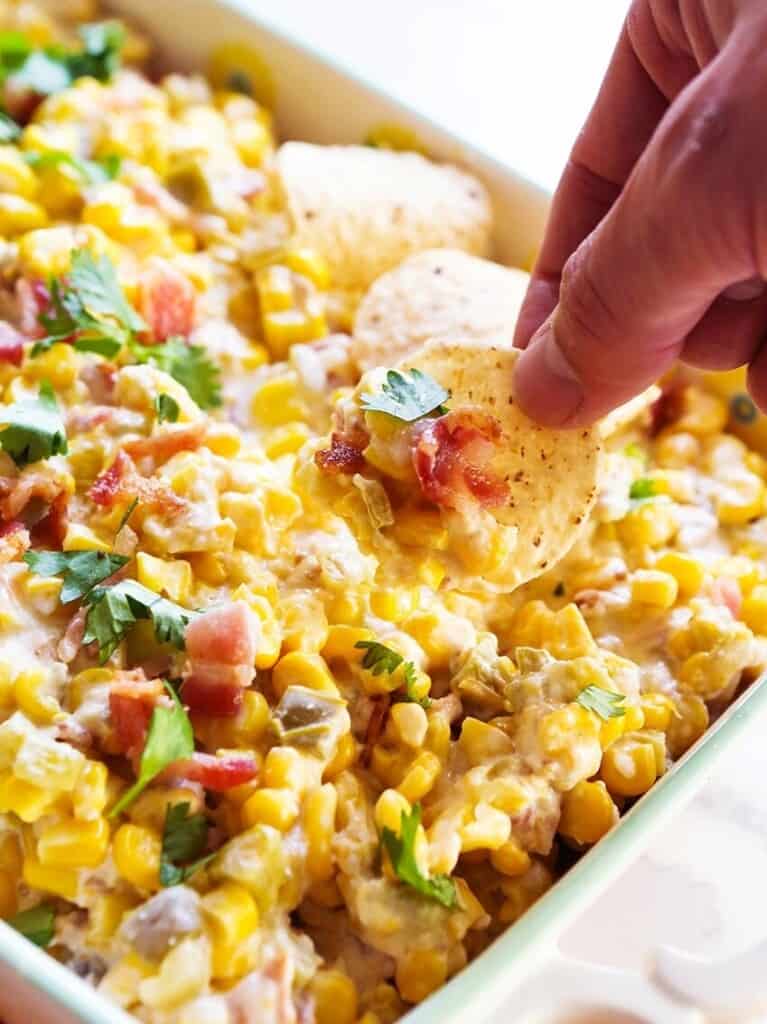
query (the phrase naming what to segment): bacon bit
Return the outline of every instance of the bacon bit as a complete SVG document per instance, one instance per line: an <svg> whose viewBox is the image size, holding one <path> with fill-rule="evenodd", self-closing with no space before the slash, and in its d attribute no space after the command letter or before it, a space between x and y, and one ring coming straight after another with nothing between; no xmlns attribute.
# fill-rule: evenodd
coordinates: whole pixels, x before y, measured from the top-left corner
<svg viewBox="0 0 767 1024"><path fill-rule="evenodd" d="M67 493L62 491L53 501L44 517L36 523L32 529L33 538L36 544L50 548L60 549L66 536L69 522L68 514L69 500Z"/></svg>
<svg viewBox="0 0 767 1024"><path fill-rule="evenodd" d="M329 449L320 450L315 453L315 464L324 472L330 475L346 474L351 475L362 471L366 465L362 449L358 447L335 432L331 436L331 445Z"/></svg>
<svg viewBox="0 0 767 1024"><path fill-rule="evenodd" d="M158 701L164 694L162 683L159 679L146 680L143 672L123 673L121 678L112 685L109 698L111 722L116 735L117 746L120 752L132 759L142 752L153 711Z"/></svg>
<svg viewBox="0 0 767 1024"><path fill-rule="evenodd" d="M138 307L149 328L149 343L161 343L176 335L187 337L195 325L196 291L189 279L165 261L158 260L155 265L142 274L138 283Z"/></svg>
<svg viewBox="0 0 767 1024"><path fill-rule="evenodd" d="M500 425L495 418L475 409L460 409L435 419L427 419L416 425L415 431L417 440L413 451L413 465L423 493L428 500L447 508L459 509L468 501L476 502L484 508L501 507L508 499L509 489L507 484L486 467L497 451L502 435Z"/></svg>
<svg viewBox="0 0 767 1024"><path fill-rule="evenodd" d="M110 421L115 417L117 411L114 406L104 405L97 405L90 409L75 408L69 411L66 420L68 434L85 433Z"/></svg>
<svg viewBox="0 0 767 1024"><path fill-rule="evenodd" d="M174 455L182 451L195 451L202 445L206 435L206 425L203 420L192 424L166 429L147 438L141 438L125 443L123 449L126 454L133 459L152 458L155 464L159 465L167 461Z"/></svg>
<svg viewBox="0 0 767 1024"><path fill-rule="evenodd" d="M368 765L372 756L373 749L383 733L389 713L391 701L389 695L371 698L372 707L365 731L363 742L363 749L360 755L360 763L364 768Z"/></svg>
<svg viewBox="0 0 767 1024"><path fill-rule="evenodd" d="M185 681L181 692L184 702L189 708L191 713L200 714L216 718L236 716L242 703L244 688L239 686L204 682L194 677L190 677Z"/></svg>
<svg viewBox="0 0 767 1024"><path fill-rule="evenodd" d="M23 346L24 338L11 324L6 321L0 321L0 363L8 363L16 366L20 366L23 358Z"/></svg>
<svg viewBox="0 0 767 1024"><path fill-rule="evenodd" d="M12 77L6 80L2 89L2 107L18 124L25 125L31 119L33 114L44 98L44 96L25 85L18 85L14 83Z"/></svg>
<svg viewBox="0 0 767 1024"><path fill-rule="evenodd" d="M205 710L192 703L192 695L201 702L210 701L223 709L232 705L224 695L215 700L208 691L217 688L223 691L241 690L249 685L254 675L254 664L261 635L260 623L245 602L235 601L216 607L194 618L186 628L185 643L189 661L183 692L194 710ZM233 711L219 710L218 714L234 714L237 708Z"/></svg>
<svg viewBox="0 0 767 1024"><path fill-rule="evenodd" d="M57 647L58 659L67 664L72 662L82 647L83 638L85 631L87 612L87 608L80 608L71 619L64 634Z"/></svg>
<svg viewBox="0 0 767 1024"><path fill-rule="evenodd" d="M721 577L713 581L710 588L710 596L713 602L727 607L735 619L739 618L742 605L742 595L740 585L736 579L729 577Z"/></svg>
<svg viewBox="0 0 767 1024"><path fill-rule="evenodd" d="M88 496L97 506L110 508L121 501L138 497L141 502L159 511L176 515L186 503L161 481L149 479L139 474L132 459L123 450L119 450L111 466L99 475L89 489Z"/></svg>
<svg viewBox="0 0 767 1024"><path fill-rule="evenodd" d="M23 523L17 519L6 523L0 523L0 564L4 564L18 560L21 556L30 546L30 536Z"/></svg>
<svg viewBox="0 0 767 1024"><path fill-rule="evenodd" d="M29 338L38 339L45 336L45 331L40 322L40 316L50 308L50 294L41 280L31 280L21 277L16 281L16 296L19 309L19 326L23 335Z"/></svg>
<svg viewBox="0 0 767 1024"><path fill-rule="evenodd" d="M0 518L7 521L16 520L33 498L40 499L45 505L52 505L64 489L62 481L45 470L30 467L17 477L0 477Z"/></svg>
<svg viewBox="0 0 767 1024"><path fill-rule="evenodd" d="M216 756L196 751L191 758L178 761L170 766L162 776L168 781L176 779L199 783L206 789L216 792L222 792L250 781L258 775L258 763L252 755L235 753Z"/></svg>
<svg viewBox="0 0 767 1024"><path fill-rule="evenodd" d="M651 437L657 436L664 428L677 420L683 412L683 404L685 387L678 379L674 379L663 387L660 395L650 407L650 416L649 433Z"/></svg>

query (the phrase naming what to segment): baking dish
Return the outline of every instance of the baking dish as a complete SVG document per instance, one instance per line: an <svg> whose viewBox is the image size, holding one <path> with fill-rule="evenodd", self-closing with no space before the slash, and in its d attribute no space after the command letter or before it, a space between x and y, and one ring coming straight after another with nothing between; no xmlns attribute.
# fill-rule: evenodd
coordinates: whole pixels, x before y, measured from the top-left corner
<svg viewBox="0 0 767 1024"><path fill-rule="evenodd" d="M167 63L183 68L204 67L209 51L228 41L246 42L263 55L270 69L281 136L319 142L358 142L379 122L392 121L411 127L432 155L468 166L484 180L492 194L499 226L496 257L509 264L528 265L541 233L547 202L545 194L506 168L342 72L325 59L309 53L247 15L245 3L215 3L204 0L125 0L112 6L138 19L156 40ZM704 741L679 763L653 791L526 916L450 984L409 1015L413 1024L461 1020L469 1011L479 1018L486 1016L525 979L531 979L552 954L558 935L580 910L619 873L708 772L718 752L735 741L746 720L767 700L767 691L755 685L711 728ZM32 1018L52 1021L115 1022L130 1019L79 983L77 979L4 927L0 932L0 1010L8 1024ZM582 971L577 976L579 1001L626 1003L655 1024L667 1024L641 983L621 992L608 986L603 973ZM573 974L560 966L557 972L558 986L530 996L523 1012L521 1000L515 1004L520 1014L532 1013L539 1024L553 1020L551 1001L574 999ZM15 970L22 980L10 977Z"/></svg>

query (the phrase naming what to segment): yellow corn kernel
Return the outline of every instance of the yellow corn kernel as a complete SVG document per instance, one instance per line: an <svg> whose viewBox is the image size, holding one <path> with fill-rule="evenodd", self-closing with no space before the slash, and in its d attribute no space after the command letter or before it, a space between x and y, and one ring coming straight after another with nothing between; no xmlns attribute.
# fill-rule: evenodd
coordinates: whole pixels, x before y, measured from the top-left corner
<svg viewBox="0 0 767 1024"><path fill-rule="evenodd" d="M259 924L259 912L255 901L249 891L238 883L226 881L220 884L202 897L200 905L212 944L212 965L213 977L224 978L230 977L231 961L239 946L255 932Z"/></svg>
<svg viewBox="0 0 767 1024"><path fill-rule="evenodd" d="M189 553L187 558L192 568L194 577L213 586L219 586L227 580L227 572L220 557L212 552Z"/></svg>
<svg viewBox="0 0 767 1024"><path fill-rule="evenodd" d="M133 824L141 826L152 832L161 833L163 829L168 809L180 803L190 804L189 814L200 813L203 809L203 800L195 791L181 787L169 788L157 786L145 790L130 807L127 812Z"/></svg>
<svg viewBox="0 0 767 1024"><path fill-rule="evenodd" d="M340 737L336 750L332 758L327 764L323 773L323 780L331 780L352 765L356 759L358 751L357 743L351 733L346 733Z"/></svg>
<svg viewBox="0 0 767 1024"><path fill-rule="evenodd" d="M65 716L58 701L44 689L51 683L49 673L43 669L34 668L22 672L16 677L14 688L16 701L21 711L34 721L45 726Z"/></svg>
<svg viewBox="0 0 767 1024"><path fill-rule="evenodd" d="M254 118L236 120L230 124L230 131L234 145L241 159L246 166L256 168L261 167L272 148L273 143L268 127L261 121Z"/></svg>
<svg viewBox="0 0 767 1024"><path fill-rule="evenodd" d="M139 983L138 990L140 1001L154 1010L168 1011L192 999L207 988L211 973L211 952L207 937L185 937L166 954L156 977L147 978Z"/></svg>
<svg viewBox="0 0 767 1024"><path fill-rule="evenodd" d="M675 428L700 437L721 433L725 428L728 418L728 408L726 402L714 395L695 387L686 387L681 394L682 411L675 423Z"/></svg>
<svg viewBox="0 0 767 1024"><path fill-rule="evenodd" d="M272 672L272 688L279 699L290 685L298 685L322 692L338 695L338 689L324 659L318 654L301 651L292 651L280 658Z"/></svg>
<svg viewBox="0 0 767 1024"><path fill-rule="evenodd" d="M310 990L314 998L315 1016L316 1024L353 1024L357 1017L358 1001L357 991L352 980L339 969L317 971L310 984Z"/></svg>
<svg viewBox="0 0 767 1024"><path fill-rule="evenodd" d="M223 423L210 423L207 427L204 446L216 454L225 458L231 458L237 455L241 449L241 437L235 426Z"/></svg>
<svg viewBox="0 0 767 1024"><path fill-rule="evenodd" d="M574 603L569 603L555 613L543 630L543 646L558 658L566 660L595 653L596 646L583 615Z"/></svg>
<svg viewBox="0 0 767 1024"><path fill-rule="evenodd" d="M72 386L75 382L81 367L82 359L72 345L61 343L55 343L51 348L37 356L24 367L25 378L31 381L49 381L54 388L64 390Z"/></svg>
<svg viewBox="0 0 767 1024"><path fill-rule="evenodd" d="M334 785L327 783L307 795L304 811L304 828L307 844L306 868L312 882L326 882L332 877L334 868L332 842L335 832L335 817L337 805L337 795Z"/></svg>
<svg viewBox="0 0 767 1024"><path fill-rule="evenodd" d="M630 509L624 518L615 524L620 538L626 545L658 547L667 544L676 531L677 524L671 503L663 499L656 499L641 502Z"/></svg>
<svg viewBox="0 0 767 1024"><path fill-rule="evenodd" d="M136 556L137 576L139 582L156 593L161 593L168 597L175 602L184 603L189 599L192 583L192 569L190 563L182 559L167 560L155 557L140 551Z"/></svg>
<svg viewBox="0 0 767 1024"><path fill-rule="evenodd" d="M254 279L262 312L284 312L292 309L295 301L293 281L289 268L279 264L273 264L261 268L255 271Z"/></svg>
<svg viewBox="0 0 767 1024"><path fill-rule="evenodd" d="M262 324L264 339L274 358L279 359L285 358L291 347L295 344L307 342L324 336L327 332L327 325L323 314L317 310L306 312L293 308L271 312L264 312L262 316Z"/></svg>
<svg viewBox="0 0 767 1024"><path fill-rule="evenodd" d="M603 782L579 781L574 788L564 795L559 826L559 833L581 845L596 843L618 821L618 811Z"/></svg>
<svg viewBox="0 0 767 1024"><path fill-rule="evenodd" d="M268 825L282 832L288 831L295 822L298 816L298 801L295 793L286 789L278 789L262 788L255 791L241 807L241 816L244 829L260 824Z"/></svg>
<svg viewBox="0 0 767 1024"><path fill-rule="evenodd" d="M443 551L447 549L449 542L448 528L443 524L439 511L426 510L410 510L399 515L391 530L392 534L399 544L414 546L422 546L427 545L431 550Z"/></svg>
<svg viewBox="0 0 767 1024"><path fill-rule="evenodd" d="M495 850L504 845L511 838L511 822L507 812L484 802L480 802L473 808L473 819L462 825L459 830L461 852L465 853L478 850Z"/></svg>
<svg viewBox="0 0 767 1024"><path fill-rule="evenodd" d="M397 786L404 776L408 766L408 757L401 752L379 746L375 746L372 750L370 764L373 774L386 786L393 788Z"/></svg>
<svg viewBox="0 0 767 1024"><path fill-rule="evenodd" d="M692 556L678 552L666 552L655 564L655 568L674 577L677 581L679 592L684 598L688 598L696 594L701 588L705 575L705 569L702 563Z"/></svg>
<svg viewBox="0 0 767 1024"><path fill-rule="evenodd" d="M631 578L631 595L634 602L656 608L665 609L672 607L676 600L678 593L678 584L676 578L671 574L655 569L638 569Z"/></svg>
<svg viewBox="0 0 767 1024"><path fill-rule="evenodd" d="M15 833L7 832L0 839L0 869L10 875L16 877L20 876L22 869L22 856L19 838Z"/></svg>
<svg viewBox="0 0 767 1024"><path fill-rule="evenodd" d="M94 551L111 552L112 548L111 544L98 537L89 526L69 522L62 546L63 551Z"/></svg>
<svg viewBox="0 0 767 1024"><path fill-rule="evenodd" d="M432 611L418 611L409 617L403 627L420 645L428 657L430 669L446 668L454 652L453 640L449 630L444 628L442 616Z"/></svg>
<svg viewBox="0 0 767 1024"><path fill-rule="evenodd" d="M379 831L385 828L399 835L401 827L401 818L410 814L411 810L411 804L403 794L396 789L390 788L384 790L379 796L374 809L374 820Z"/></svg>
<svg viewBox="0 0 767 1024"><path fill-rule="evenodd" d="M676 714L672 716L667 731L667 738L670 755L674 758L678 758L704 734L709 725L709 713L706 705L702 698L696 694L686 693L675 698Z"/></svg>
<svg viewBox="0 0 767 1024"><path fill-rule="evenodd" d="M458 743L470 765L474 766L495 758L512 754L514 747L513 742L505 732L493 725L472 717L466 717L462 724Z"/></svg>
<svg viewBox="0 0 767 1024"><path fill-rule="evenodd" d="M16 912L17 906L17 899L18 877L0 869L0 918L4 919L11 916Z"/></svg>
<svg viewBox="0 0 767 1024"><path fill-rule="evenodd" d="M656 442L655 453L656 460L660 466L668 468L683 468L693 465L698 459L701 449L700 441L692 434L681 430L662 434Z"/></svg>
<svg viewBox="0 0 767 1024"><path fill-rule="evenodd" d="M2 145L0 149L0 192L12 193L27 199L34 199L39 185L32 169L26 162L15 145Z"/></svg>
<svg viewBox="0 0 767 1024"><path fill-rule="evenodd" d="M373 590L370 595L370 608L374 615L394 623L400 623L416 610L419 602L419 588L407 587L394 587Z"/></svg>
<svg viewBox="0 0 767 1024"><path fill-rule="evenodd" d="M544 636L549 634L554 613L540 600L533 600L525 603L518 611L514 617L512 624L512 639L514 646L540 648L544 647Z"/></svg>
<svg viewBox="0 0 767 1024"><path fill-rule="evenodd" d="M722 489L714 495L715 508L720 523L724 525L743 525L763 514L766 493L764 482L756 474L744 472L735 479L727 482Z"/></svg>
<svg viewBox="0 0 767 1024"><path fill-rule="evenodd" d="M8 238L44 227L47 223L47 214L43 206L37 203L11 193L0 192L0 235Z"/></svg>
<svg viewBox="0 0 767 1024"><path fill-rule="evenodd" d="M638 796L649 790L656 780L658 774L655 750L652 744L641 739L634 735L627 735L622 737L609 747L604 753L600 770L600 775L611 794L628 797Z"/></svg>
<svg viewBox="0 0 767 1024"><path fill-rule="evenodd" d="M59 822L43 829L39 836L37 846L37 858L43 866L69 868L95 867L103 861L107 851L109 840L109 829L106 819L102 817L93 821L85 822L72 820Z"/></svg>
<svg viewBox="0 0 767 1024"><path fill-rule="evenodd" d="M264 786L277 789L281 788L292 789L297 792L302 792L305 786L305 767L303 757L299 751L292 747L275 746L267 753L261 774L261 780Z"/></svg>
<svg viewBox="0 0 767 1024"><path fill-rule="evenodd" d="M644 716L644 724L648 729L665 732L669 727L672 717L676 712L673 700L661 692L646 692L641 695L640 703Z"/></svg>
<svg viewBox="0 0 767 1024"><path fill-rule="evenodd" d="M191 253L196 251L197 245L196 237L193 232L183 229L171 230L171 238L175 246L183 253Z"/></svg>
<svg viewBox="0 0 767 1024"><path fill-rule="evenodd" d="M327 595L326 604L326 613L329 623L336 624L343 624L349 626L354 626L358 625L366 611L363 595L347 589L335 592Z"/></svg>
<svg viewBox="0 0 767 1024"><path fill-rule="evenodd" d="M429 719L429 723L425 743L426 748L436 754L443 763L446 760L449 752L451 738L450 729L450 725L445 715L432 715Z"/></svg>
<svg viewBox="0 0 767 1024"><path fill-rule="evenodd" d="M358 642L374 640L374 634L370 629L342 624L331 625L328 633L328 637L321 653L327 662L331 662L336 659L345 661L349 664L360 664L365 654L365 649L356 647Z"/></svg>
<svg viewBox="0 0 767 1024"><path fill-rule="evenodd" d="M325 259L315 250L305 247L288 247L282 257L283 262L291 270L308 278L319 289L325 291L330 287L331 280L330 269Z"/></svg>
<svg viewBox="0 0 767 1024"><path fill-rule="evenodd" d="M106 893L89 906L86 936L89 943L96 946L103 945L114 935L118 928L124 915L133 908L134 904L126 895L114 893Z"/></svg>
<svg viewBox="0 0 767 1024"><path fill-rule="evenodd" d="M393 705L390 712L390 718L398 739L411 748L421 748L425 740L428 728L428 720L425 710L419 704L411 702L398 702Z"/></svg>
<svg viewBox="0 0 767 1024"><path fill-rule="evenodd" d="M298 395L296 378L291 373L269 379L254 393L251 403L251 413L255 420L267 426L278 426L304 418L304 409Z"/></svg>
<svg viewBox="0 0 767 1024"><path fill-rule="evenodd" d="M395 980L400 996L407 1002L413 1004L418 1003L444 984L447 978L448 963L446 952L434 949L421 949L409 952L398 962L395 974Z"/></svg>
<svg viewBox="0 0 767 1024"><path fill-rule="evenodd" d="M78 891L78 874L76 870L55 866L44 866L33 856L28 854L24 859L22 876L25 883L32 888L40 889L52 893L70 901L74 901Z"/></svg>
<svg viewBox="0 0 767 1024"><path fill-rule="evenodd" d="M767 634L767 585L762 584L754 587L750 594L743 601L741 611L741 618L754 633Z"/></svg>
<svg viewBox="0 0 767 1024"><path fill-rule="evenodd" d="M135 1005L137 1001L137 989L140 982L155 973L156 966L135 953L131 952L117 960L107 972L99 986L99 991L106 996L112 1002L125 1009Z"/></svg>
<svg viewBox="0 0 767 1024"><path fill-rule="evenodd" d="M296 453L311 436L309 428L301 422L292 422L276 427L269 433L264 442L264 449L269 459L277 459L284 455Z"/></svg>
<svg viewBox="0 0 767 1024"><path fill-rule="evenodd" d="M408 769L405 776L397 788L402 795L411 803L421 800L433 787L442 770L442 765L439 758L430 751L424 751L417 756Z"/></svg>
<svg viewBox="0 0 767 1024"><path fill-rule="evenodd" d="M21 820L27 823L32 823L38 820L50 811L56 800L58 794L52 793L37 785L12 776L8 776L0 781L0 812L8 812L16 814Z"/></svg>
<svg viewBox="0 0 767 1024"><path fill-rule="evenodd" d="M148 828L131 824L123 824L117 830L113 839L112 850L116 868L120 876L141 891L152 891L159 888L159 870L161 847L159 836Z"/></svg>
<svg viewBox="0 0 767 1024"><path fill-rule="evenodd" d="M490 852L490 861L495 869L506 876L514 877L524 874L530 866L531 860L529 855L514 838L510 838L501 846Z"/></svg>

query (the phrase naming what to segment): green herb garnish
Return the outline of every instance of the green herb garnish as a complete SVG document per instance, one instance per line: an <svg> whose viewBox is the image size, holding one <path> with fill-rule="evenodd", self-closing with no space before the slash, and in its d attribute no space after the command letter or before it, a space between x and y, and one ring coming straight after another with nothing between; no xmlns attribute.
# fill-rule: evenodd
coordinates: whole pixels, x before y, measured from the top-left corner
<svg viewBox="0 0 767 1024"><path fill-rule="evenodd" d="M576 702L586 709L595 713L605 720L624 716L626 712L624 705L626 698L624 694L607 691L595 685L588 685L576 696Z"/></svg>
<svg viewBox="0 0 767 1024"><path fill-rule="evenodd" d="M400 836L384 826L381 836L382 843L389 857L393 869L398 878L425 897L451 910L457 905L457 895L455 883L451 877L446 875L439 875L430 878L422 874L415 857L415 845L418 827L421 820L421 807L416 803L409 814L402 812L400 820Z"/></svg>
<svg viewBox="0 0 767 1024"><path fill-rule="evenodd" d="M155 397L154 406L158 424L167 421L173 423L177 422L180 411L179 405L173 397L166 393L161 393Z"/></svg>
<svg viewBox="0 0 767 1024"><path fill-rule="evenodd" d="M8 143L17 140L21 134L21 127L6 113L0 111L0 143Z"/></svg>
<svg viewBox="0 0 767 1024"><path fill-rule="evenodd" d="M0 422L7 424L0 432L0 445L19 467L59 454L67 454L68 448L65 428L51 385L46 381L41 384L38 399L24 399L0 410Z"/></svg>
<svg viewBox="0 0 767 1024"><path fill-rule="evenodd" d="M222 404L219 368L210 358L205 349L201 346L189 345L180 337L171 337L162 345L147 346L136 343L130 347L137 362L144 363L149 362L168 374L185 387L190 396L201 409L217 408Z"/></svg>
<svg viewBox="0 0 767 1024"><path fill-rule="evenodd" d="M162 850L159 874L161 885L165 887L180 884L211 860L215 853L200 856L207 845L208 831L208 821L204 813L190 814L191 806L188 802L167 805L162 842Z"/></svg>
<svg viewBox="0 0 767 1024"><path fill-rule="evenodd" d="M362 660L362 666L376 676L385 673L391 675L402 666L402 671L406 689L406 701L417 703L426 708L430 706L431 700L427 697L419 698L413 693L417 680L415 667L412 661L407 661L396 651L377 641L358 641L354 647L358 649L362 649L366 652Z"/></svg>
<svg viewBox="0 0 767 1024"><path fill-rule="evenodd" d="M119 523L114 536L115 541L122 530L127 524L133 512L139 504L139 498L135 497L126 509Z"/></svg>
<svg viewBox="0 0 767 1024"><path fill-rule="evenodd" d="M42 948L46 948L53 938L55 926L55 910L52 904L46 903L41 903L31 908L20 912L8 919L6 923L16 930L31 942Z"/></svg>
<svg viewBox="0 0 767 1024"><path fill-rule="evenodd" d="M642 500L657 496L657 491L655 482L649 478L640 478L632 482L629 492L630 499L635 500Z"/></svg>
<svg viewBox="0 0 767 1024"><path fill-rule="evenodd" d="M71 167L77 174L84 184L100 184L116 178L121 166L121 159L116 153L99 160L92 160L78 157L65 151L50 151L45 153L31 152L24 152L24 158L28 164L36 170L41 170L63 166Z"/></svg>
<svg viewBox="0 0 767 1024"><path fill-rule="evenodd" d="M196 613L182 607L150 590L134 580L123 580L111 587L96 587L86 595L85 602L88 606L83 644L98 643L100 664L104 664L115 650L128 631L137 621L151 619L158 642L171 644L181 650L185 649L184 635L187 626Z"/></svg>
<svg viewBox="0 0 767 1024"><path fill-rule="evenodd" d="M22 557L33 573L42 576L62 576L63 584L60 594L60 601L64 604L82 597L105 579L112 575L130 560L125 556L108 554L104 552L86 550L65 552L51 551L28 551Z"/></svg>
<svg viewBox="0 0 767 1024"><path fill-rule="evenodd" d="M406 371L389 370L379 393L361 395L361 406L363 410L383 412L406 422L412 422L434 412L445 413L444 404L449 398L451 393L431 377L416 368Z"/></svg>
<svg viewBox="0 0 767 1024"><path fill-rule="evenodd" d="M134 785L127 790L109 812L109 817L114 817L123 811L146 787L157 775L174 762L191 757L194 752L194 743L192 725L174 689L166 682L165 687L172 700L172 706L158 705L154 707L150 721L145 744L140 760L138 777Z"/></svg>

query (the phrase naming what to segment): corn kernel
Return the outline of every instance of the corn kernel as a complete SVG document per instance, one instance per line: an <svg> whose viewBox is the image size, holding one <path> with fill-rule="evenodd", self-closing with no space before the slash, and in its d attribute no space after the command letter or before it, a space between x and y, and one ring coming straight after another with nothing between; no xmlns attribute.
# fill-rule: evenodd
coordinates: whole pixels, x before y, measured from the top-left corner
<svg viewBox="0 0 767 1024"><path fill-rule="evenodd" d="M574 788L564 795L559 830L561 834L581 845L596 843L618 821L618 811L602 781L592 782L582 780L577 783Z"/></svg>
<svg viewBox="0 0 767 1024"><path fill-rule="evenodd" d="M724 525L743 525L763 514L766 493L764 482L755 474L743 471L736 478L727 481L714 496L715 507L719 521Z"/></svg>
<svg viewBox="0 0 767 1024"><path fill-rule="evenodd" d="M340 737L336 750L333 756L326 766L323 775L323 781L331 780L352 765L356 759L358 751L357 743L351 733L346 733Z"/></svg>
<svg viewBox="0 0 767 1024"><path fill-rule="evenodd" d="M312 882L326 882L333 876L333 850L332 843L335 832L335 817L337 805L337 794L333 785L328 783L307 795L304 814L304 829L307 841L306 869Z"/></svg>
<svg viewBox="0 0 767 1024"><path fill-rule="evenodd" d="M656 756L653 745L640 739L633 735L627 735L619 739L605 751L600 770L600 775L611 794L628 797L638 796L649 790L656 780L658 774Z"/></svg>
<svg viewBox="0 0 767 1024"><path fill-rule="evenodd" d="M105 858L109 842L109 828L106 820L102 817L92 821L84 822L75 820L58 822L42 830L37 843L37 856L41 864L48 867L76 868L97 867Z"/></svg>
<svg viewBox="0 0 767 1024"><path fill-rule="evenodd" d="M52 893L70 901L75 901L78 890L78 872L72 869L42 865L34 856L27 855L24 860L22 877L25 883L32 888L39 889Z"/></svg>
<svg viewBox="0 0 767 1024"><path fill-rule="evenodd" d="M269 379L254 393L251 403L251 413L255 420L268 426L280 426L304 418L304 409L297 392L296 376L290 374Z"/></svg>
<svg viewBox="0 0 767 1024"><path fill-rule="evenodd" d="M515 877L524 874L530 866L531 860L529 855L514 838L510 838L502 845L496 849L491 851L490 858L492 864L495 869L506 876Z"/></svg>
<svg viewBox="0 0 767 1024"><path fill-rule="evenodd" d="M754 633L767 634L767 585L759 585L754 587L750 594L743 601L741 609L741 618Z"/></svg>
<svg viewBox="0 0 767 1024"><path fill-rule="evenodd" d="M111 544L99 538L91 528L85 525L73 523L68 523L65 537L61 547L65 551L94 551L111 552L112 548Z"/></svg>
<svg viewBox="0 0 767 1024"><path fill-rule="evenodd" d="M182 559L167 560L155 557L140 551L136 557L137 577L140 583L156 593L162 593L172 600L184 604L189 598L192 585L192 569L190 563Z"/></svg>
<svg viewBox="0 0 767 1024"><path fill-rule="evenodd" d="M159 888L159 868L161 848L160 839L156 833L144 827L131 824L123 824L117 830L113 838L112 849L116 868L120 876L138 889L144 891L152 891Z"/></svg>
<svg viewBox="0 0 767 1024"><path fill-rule="evenodd" d="M697 559L687 554L676 552L668 552L659 558L655 564L655 568L674 577L677 581L679 592L684 598L688 598L696 594L701 588L705 575L704 565Z"/></svg>
<svg viewBox="0 0 767 1024"><path fill-rule="evenodd" d="M292 651L282 657L272 669L272 686L277 698L281 697L290 685L298 685L322 692L338 695L338 690L324 660L320 655L302 651Z"/></svg>
<svg viewBox="0 0 767 1024"><path fill-rule="evenodd" d="M631 588L632 600L639 604L646 605L656 608L665 609L672 607L676 600L678 593L678 584L676 578L667 572L651 569L639 569L633 575L631 581Z"/></svg>
<svg viewBox="0 0 767 1024"><path fill-rule="evenodd" d="M238 947L255 932L259 924L259 910L249 890L234 882L224 882L203 896L200 905L212 942L213 953L212 964L213 976L217 978L231 977L231 961Z"/></svg>
<svg viewBox="0 0 767 1024"><path fill-rule="evenodd" d="M292 454L298 451L310 437L309 427L300 422L292 422L274 428L264 440L264 449L269 459L276 459L287 454Z"/></svg>
<svg viewBox="0 0 767 1024"><path fill-rule="evenodd" d="M133 903L126 895L114 893L105 893L89 907L88 924L86 935L88 942L93 945L99 945L108 941L116 932L124 915L133 908Z"/></svg>
<svg viewBox="0 0 767 1024"><path fill-rule="evenodd" d="M417 756L408 769L406 774L397 788L404 797L411 803L421 800L433 787L442 770L442 765L439 758L430 751L424 751Z"/></svg>
<svg viewBox="0 0 767 1024"><path fill-rule="evenodd" d="M449 543L449 531L443 524L440 514L437 510L407 510L399 515L391 530L393 536L399 544L422 547L425 543L433 550L442 551L447 550Z"/></svg>
<svg viewBox="0 0 767 1024"><path fill-rule="evenodd" d="M319 289L325 291L330 287L331 280L330 269L325 259L316 251L306 247L289 247L284 253L282 258L284 263L291 270L308 278Z"/></svg>
<svg viewBox="0 0 767 1024"><path fill-rule="evenodd" d="M398 702L393 705L390 712L390 718L397 736L400 741L413 748L421 748L425 740L428 728L428 720L425 710L419 704L410 702Z"/></svg>
<svg viewBox="0 0 767 1024"><path fill-rule="evenodd" d="M44 208L39 204L21 196L5 192L0 192L0 235L7 238L26 233L44 227L47 223L47 214Z"/></svg>
<svg viewBox="0 0 767 1024"><path fill-rule="evenodd" d="M278 264L273 264L256 270L254 277L261 308L264 312L282 312L293 309L294 304L294 295L293 280L289 268Z"/></svg>
<svg viewBox="0 0 767 1024"><path fill-rule="evenodd" d="M139 1000L155 1010L168 1011L190 1000L207 988L211 972L211 954L208 940L204 937L186 937L170 950L163 959L158 975L141 981L138 987Z"/></svg>
<svg viewBox="0 0 767 1024"><path fill-rule="evenodd" d="M395 974L397 988L402 998L407 1002L413 1004L418 1003L444 984L447 978L447 953L433 949L421 949L409 952L398 962Z"/></svg>
<svg viewBox="0 0 767 1024"><path fill-rule="evenodd" d="M310 983L310 989L314 999L316 1024L353 1024L357 1017L358 1001L357 991L351 979L340 970L319 970Z"/></svg>
<svg viewBox="0 0 767 1024"><path fill-rule="evenodd" d="M419 602L419 592L417 588L399 587L374 589L370 595L370 604L371 610L376 616L394 623L400 623L416 610Z"/></svg>
<svg viewBox="0 0 767 1024"><path fill-rule="evenodd" d="M23 671L17 676L14 687L15 697L19 708L30 718L37 723L45 725L64 717L64 713L59 703L51 693L45 691L50 685L50 674L44 670L35 668Z"/></svg>
<svg viewBox="0 0 767 1024"><path fill-rule="evenodd" d="M274 358L281 359L285 357L293 345L310 341L327 335L327 326L324 316L318 311L303 312L297 309L287 309L273 312L264 312L262 316L264 339Z"/></svg>
<svg viewBox="0 0 767 1024"><path fill-rule="evenodd" d="M657 692L646 692L641 695L640 702L644 717L644 725L652 730L665 732L669 727L672 717L676 712L673 700L664 694Z"/></svg>
<svg viewBox="0 0 767 1024"><path fill-rule="evenodd" d="M620 539L627 545L658 547L668 543L676 531L677 524L672 505L664 499L642 501L630 509L624 518L615 524Z"/></svg>
<svg viewBox="0 0 767 1024"><path fill-rule="evenodd" d="M267 753L262 770L261 777L264 786L271 788L286 788L301 792L305 785L305 769L303 757L299 751L292 747L275 746Z"/></svg>
<svg viewBox="0 0 767 1024"><path fill-rule="evenodd" d="M258 824L268 825L282 832L288 831L295 822L298 816L298 801L296 796L291 790L262 788L257 790L243 805L241 811L243 827L248 828Z"/></svg>

